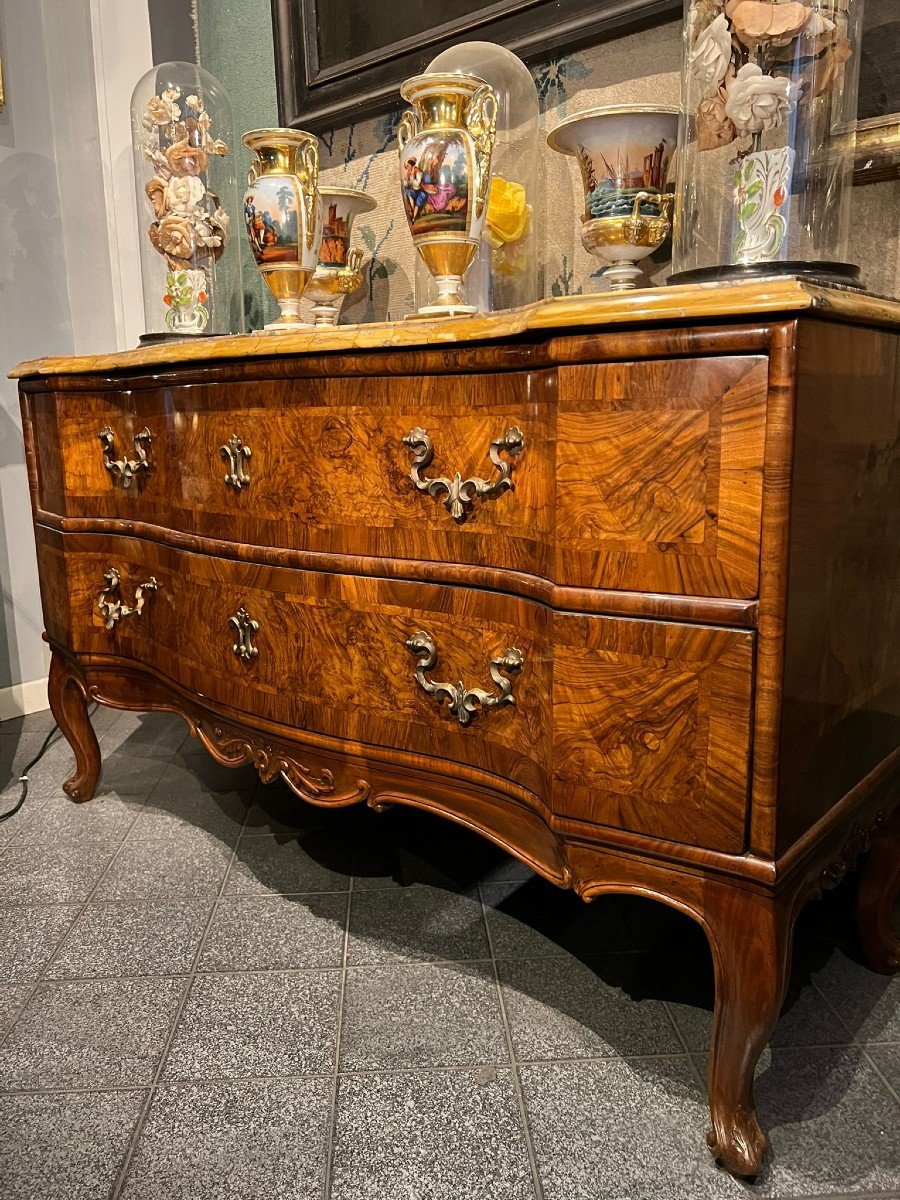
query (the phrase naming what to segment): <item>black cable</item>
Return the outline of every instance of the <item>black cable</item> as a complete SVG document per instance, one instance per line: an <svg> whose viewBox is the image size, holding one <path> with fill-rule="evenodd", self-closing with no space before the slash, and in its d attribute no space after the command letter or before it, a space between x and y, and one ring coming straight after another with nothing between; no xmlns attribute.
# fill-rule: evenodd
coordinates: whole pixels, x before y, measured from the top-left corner
<svg viewBox="0 0 900 1200"><path fill-rule="evenodd" d="M59 731L58 725L54 724L37 754L26 766L22 774L17 779L22 785L22 793L17 803L9 810L0 814L0 823L14 816L23 806L28 793L28 773L42 758L55 734Z"/></svg>
<svg viewBox="0 0 900 1200"><path fill-rule="evenodd" d="M22 774L17 779L22 785L22 793L17 803L9 810L0 814L0 822L9 819L21 810L27 797L28 791L28 773L42 758L55 734L59 731L59 727L56 723L46 737L38 753L26 766ZM93 715L99 705L95 704L88 711L89 716Z"/></svg>

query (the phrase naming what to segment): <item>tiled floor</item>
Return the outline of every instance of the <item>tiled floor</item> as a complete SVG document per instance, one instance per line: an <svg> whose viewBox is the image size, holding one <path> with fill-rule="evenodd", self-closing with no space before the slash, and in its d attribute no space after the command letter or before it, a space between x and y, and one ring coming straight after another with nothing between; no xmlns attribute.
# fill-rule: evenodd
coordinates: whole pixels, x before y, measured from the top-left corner
<svg viewBox="0 0 900 1200"><path fill-rule="evenodd" d="M0 827L0 1200L602 1200L900 1195L900 984L862 970L823 930L844 936L845 895L809 911L800 930L790 999L757 1075L758 1108L774 1142L772 1161L756 1184L739 1184L713 1166L705 1150L704 1066L710 1028L711 970L703 937L689 921L659 906L619 897L585 904L535 878L478 837L416 812L322 811L301 806L282 785L261 786L251 769L219 769L172 718L98 711L94 717L106 759L96 801L76 807L58 790L72 759L58 739L34 772L26 808ZM51 728L49 713L0 726L0 809L18 794L12 779Z"/></svg>

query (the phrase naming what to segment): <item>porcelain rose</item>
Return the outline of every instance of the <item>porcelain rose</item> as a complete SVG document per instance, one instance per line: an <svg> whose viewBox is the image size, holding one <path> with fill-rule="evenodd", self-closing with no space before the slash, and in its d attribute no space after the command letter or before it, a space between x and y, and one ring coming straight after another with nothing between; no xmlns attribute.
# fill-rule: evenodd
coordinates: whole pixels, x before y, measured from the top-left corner
<svg viewBox="0 0 900 1200"><path fill-rule="evenodd" d="M191 222L185 217L173 214L165 216L161 221L149 228L148 235L155 248L169 259L190 260L195 250L195 238Z"/></svg>
<svg viewBox="0 0 900 1200"><path fill-rule="evenodd" d="M739 135L755 134L775 128L783 122L790 113L793 100L791 84L787 78L766 75L756 63L747 63L739 69L729 87L725 104L725 114L734 123Z"/></svg>
<svg viewBox="0 0 900 1200"><path fill-rule="evenodd" d="M167 181L159 176L154 176L145 186L145 191L149 199L157 219L161 218L165 213L167 209L166 198L166 191Z"/></svg>
<svg viewBox="0 0 900 1200"><path fill-rule="evenodd" d="M690 44L693 45L701 32L708 27L722 10L725 0L693 0L688 11L687 22Z"/></svg>
<svg viewBox="0 0 900 1200"><path fill-rule="evenodd" d="M165 204L168 211L178 214L186 215L191 213L199 207L204 197L206 190L203 181L195 176L173 176L165 186Z"/></svg>
<svg viewBox="0 0 900 1200"><path fill-rule="evenodd" d="M759 43L784 44L796 37L808 22L812 10L796 0L773 4L767 0L740 0L736 3L728 3L726 10L733 24L736 35L744 45L754 49Z"/></svg>
<svg viewBox="0 0 900 1200"><path fill-rule="evenodd" d="M724 14L719 14L698 36L690 52L690 69L699 82L704 97L711 97L716 93L724 78L731 60L732 46L729 24Z"/></svg>
<svg viewBox="0 0 900 1200"><path fill-rule="evenodd" d="M165 150L165 154L169 167L175 175L181 176L200 175L207 169L208 159L205 150L184 140L174 143Z"/></svg>
<svg viewBox="0 0 900 1200"><path fill-rule="evenodd" d="M155 96L150 99L146 107L144 115L148 122L154 125L162 125L171 123L180 117L180 107L168 95L168 91L160 96Z"/></svg>
<svg viewBox="0 0 900 1200"><path fill-rule="evenodd" d="M725 104L720 95L701 100L698 106L696 116L697 142L698 150L712 150L731 143L736 137L735 125L725 113Z"/></svg>

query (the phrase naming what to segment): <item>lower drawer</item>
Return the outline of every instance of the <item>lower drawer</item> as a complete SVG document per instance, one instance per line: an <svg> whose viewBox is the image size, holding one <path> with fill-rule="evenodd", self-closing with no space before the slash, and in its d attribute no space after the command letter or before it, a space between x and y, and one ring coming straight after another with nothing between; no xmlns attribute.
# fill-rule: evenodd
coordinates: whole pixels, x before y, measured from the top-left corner
<svg viewBox="0 0 900 1200"><path fill-rule="evenodd" d="M452 774L455 764L491 773L501 791L507 780L545 812L725 851L744 849L752 692L753 633L709 627L557 613L531 601L477 590L276 568L179 551L135 538L38 532L46 622L50 636L81 655L117 655L152 667L208 700L270 721L365 746L412 751L433 759L436 771ZM125 613L116 607L136 608L136 590L153 578L157 587L143 587L142 611Z"/></svg>

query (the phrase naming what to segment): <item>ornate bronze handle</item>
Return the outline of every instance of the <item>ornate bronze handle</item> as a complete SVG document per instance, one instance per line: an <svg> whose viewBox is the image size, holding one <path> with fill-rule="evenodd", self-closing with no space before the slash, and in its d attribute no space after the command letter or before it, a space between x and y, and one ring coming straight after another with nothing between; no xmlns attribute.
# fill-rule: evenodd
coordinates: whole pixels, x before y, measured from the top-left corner
<svg viewBox="0 0 900 1200"><path fill-rule="evenodd" d="M434 668L437 662L437 649L433 640L427 632L419 631L407 640L405 645L419 660L414 673L419 686L428 694L434 695L439 705L447 701L450 711L458 720L461 726L465 726L482 711L487 712L515 702L512 692L514 681L506 676L519 674L525 661L522 652L516 648L509 648L502 657L491 661L490 674L496 686L500 689L498 694L490 694L479 688L467 689L460 680L456 685L426 679L426 673Z"/></svg>
<svg viewBox="0 0 900 1200"><path fill-rule="evenodd" d="M237 634L237 640L232 647L233 652L243 663L248 663L258 656L259 651L253 640L259 629L259 623L251 618L245 607L241 605L235 614L229 620L229 625L234 628Z"/></svg>
<svg viewBox="0 0 900 1200"><path fill-rule="evenodd" d="M152 465L148 456L152 439L149 429L145 427L133 437L136 458L132 460L125 458L115 459L114 431L108 426L100 430L97 437L101 440L104 466L111 474L115 480L121 480L123 487L128 489L139 473L148 472Z"/></svg>
<svg viewBox="0 0 900 1200"><path fill-rule="evenodd" d="M499 457L504 452L513 458L524 449L524 436L517 427L511 427L502 438L491 441L489 448L489 456L498 474L492 481L476 477L464 480L458 471L452 479L442 477L427 479L420 474L433 462L434 446L426 431L417 427L402 439L414 454L409 476L416 489L434 497L446 492L446 496L442 503L455 521L461 524L467 519L476 498L488 499L496 497L514 486L511 476L514 464Z"/></svg>
<svg viewBox="0 0 900 1200"><path fill-rule="evenodd" d="M110 631L121 618L141 615L147 595L157 592L159 584L152 575L148 581L139 585L135 591L135 600L133 605L129 605L122 600L119 594L120 582L120 575L117 569L111 567L103 574L106 585L97 597L97 606L104 618L106 628Z"/></svg>
<svg viewBox="0 0 900 1200"><path fill-rule="evenodd" d="M239 490L249 485L250 476L244 469L244 462L250 459L252 452L250 448L244 445L238 435L232 434L227 443L221 446L219 450L220 456L230 468L224 477L225 484Z"/></svg>

